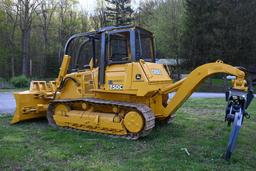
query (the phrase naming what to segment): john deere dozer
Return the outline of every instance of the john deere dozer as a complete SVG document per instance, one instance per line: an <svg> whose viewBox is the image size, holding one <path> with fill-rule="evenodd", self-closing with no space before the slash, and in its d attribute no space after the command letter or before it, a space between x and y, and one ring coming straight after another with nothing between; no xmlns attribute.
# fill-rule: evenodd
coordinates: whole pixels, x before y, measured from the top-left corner
<svg viewBox="0 0 256 171"><path fill-rule="evenodd" d="M76 34L67 41L64 51L64 58L57 79L49 82L43 81L31 81L30 90L18 93L14 93L16 101L16 111L11 123L13 124L22 121L34 118L47 117L49 124L54 127L64 127L93 132L106 134L131 139L136 139L148 135L155 126L155 121L158 120L167 122L176 111L205 79L215 74L223 73L235 76L235 78L232 82L232 86L227 94L227 99L228 103L225 118L228 123L234 125L225 158L229 159L234 147L235 141L244 116L248 117L249 115L245 110L249 105L253 97L251 88L247 86L246 75L245 71L219 61L202 65L195 69L185 78L174 83L168 71L164 65L155 63L155 48L153 34L143 28L130 26L123 26L121 27L107 27L93 32ZM174 98L169 99L167 94L175 92ZM70 50L76 48L76 50Z"/></svg>

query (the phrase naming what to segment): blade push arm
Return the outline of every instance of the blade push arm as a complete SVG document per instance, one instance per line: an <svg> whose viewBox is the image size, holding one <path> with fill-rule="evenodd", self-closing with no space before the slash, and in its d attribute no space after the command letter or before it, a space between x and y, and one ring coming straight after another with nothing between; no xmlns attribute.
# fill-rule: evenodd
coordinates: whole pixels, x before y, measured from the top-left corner
<svg viewBox="0 0 256 171"><path fill-rule="evenodd" d="M176 92L175 96L167 103L167 106L162 109L161 114L165 116L162 117L168 117L174 113L191 95L200 84L203 81L207 78L215 74L220 73L224 73L236 76L236 80L233 81L233 88L245 91L247 90L245 78L245 73L237 68L230 65L225 64L221 61L217 61L216 63L210 63L200 66L191 72L188 76L188 77L173 84L160 90L160 96L167 93Z"/></svg>
<svg viewBox="0 0 256 171"><path fill-rule="evenodd" d="M66 55L65 54L60 68L60 69L58 77L56 80L56 86L59 87L61 83L61 82L67 73L71 58L70 56Z"/></svg>

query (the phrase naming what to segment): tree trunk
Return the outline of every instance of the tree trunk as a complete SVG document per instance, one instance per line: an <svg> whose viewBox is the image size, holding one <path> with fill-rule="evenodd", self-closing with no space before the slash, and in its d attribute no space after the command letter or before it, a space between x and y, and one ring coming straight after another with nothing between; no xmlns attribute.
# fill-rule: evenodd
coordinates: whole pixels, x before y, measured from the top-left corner
<svg viewBox="0 0 256 171"><path fill-rule="evenodd" d="M40 72L41 77L45 77L46 75L45 76L46 72L46 66L47 68L46 63L47 58L48 54L47 56L48 52L48 31L46 27L44 28L43 29L43 46L42 59L39 61L41 61L41 65Z"/></svg>
<svg viewBox="0 0 256 171"><path fill-rule="evenodd" d="M30 30L25 30L23 31L22 32L22 74L26 76L28 76L29 72L28 74L29 66L29 51L30 35Z"/></svg>
<svg viewBox="0 0 256 171"><path fill-rule="evenodd" d="M13 55L11 57L11 77L15 77L15 63Z"/></svg>

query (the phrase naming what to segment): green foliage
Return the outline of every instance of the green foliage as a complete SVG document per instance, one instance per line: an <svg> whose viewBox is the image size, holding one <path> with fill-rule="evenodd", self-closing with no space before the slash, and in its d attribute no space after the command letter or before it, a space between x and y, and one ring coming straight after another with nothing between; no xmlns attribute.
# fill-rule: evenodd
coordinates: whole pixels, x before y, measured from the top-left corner
<svg viewBox="0 0 256 171"><path fill-rule="evenodd" d="M78 10L80 7L77 0L71 0L53 1L47 0L40 5L35 5L37 8L33 14L31 27L28 59L32 61L32 73L33 77L55 77L63 56L63 48L68 38L74 33L92 31L92 28L96 29L106 24L106 18L109 25L118 25L133 24L136 17L135 24L146 28L155 33L158 58L174 58L178 60L182 58L187 60L188 66L178 66L185 70L189 70L201 64L221 59L230 64L247 67L251 65L255 65L256 47L256 34L255 30L256 26L256 1L248 0L233 1L231 0L153 0L141 1L138 9L131 9L131 0L98 0L96 10L94 14L89 14L84 10ZM22 74L23 53L22 49L22 31L20 27L21 20L25 18L21 16L14 10L17 6L25 3L17 3L17 1L7 0L0 1L0 76L7 79L13 76ZM24 9L21 5L20 9Z"/></svg>
<svg viewBox="0 0 256 171"><path fill-rule="evenodd" d="M0 77L0 83L7 81L5 79Z"/></svg>
<svg viewBox="0 0 256 171"><path fill-rule="evenodd" d="M105 0L107 5L106 8L105 12L106 20L107 25L118 25L116 26L122 25L126 25L131 24L133 20L132 15L134 11L133 10L131 7L131 0Z"/></svg>
<svg viewBox="0 0 256 171"><path fill-rule="evenodd" d="M21 20L25 20L25 17L20 15L23 11L15 11L16 7L20 9L24 9L24 2L36 3L33 5L29 5L30 8L35 7L34 11L31 9L29 11L33 17L31 18L32 24L29 39L29 49L27 63L31 58L32 66L32 76L41 78L42 77L56 77L63 54L63 50L65 43L70 36L76 33L89 31L90 27L90 21L88 21L89 17L87 12L81 10L77 0L63 0L59 1L45 0L42 4L40 0L35 2L22 0L20 1L4 0L0 2L0 76L9 79L14 76L20 75L22 74L23 54L22 46L23 42L22 31L20 27ZM29 70L29 64L26 69Z"/></svg>
<svg viewBox="0 0 256 171"><path fill-rule="evenodd" d="M216 39L220 30L219 29L219 18L218 8L220 4L219 1L213 0L186 0L185 7L186 7L185 24L185 36L183 37L184 43L183 41L184 51L185 55L186 55L190 65L193 67L204 63L207 61L216 60L220 55L219 51L215 48L218 48L216 43L220 43Z"/></svg>
<svg viewBox="0 0 256 171"><path fill-rule="evenodd" d="M142 7L143 9L142 14L141 12L142 25L150 30L155 33L158 54L157 58L176 58L180 57L181 53L181 39L183 32L183 23L184 9L183 0L166 0L168 1L152 2L150 1L145 3Z"/></svg>
<svg viewBox="0 0 256 171"><path fill-rule="evenodd" d="M11 78L10 83L11 81L11 84L17 88L21 88L28 87L30 82L30 81L26 76L22 75L19 76Z"/></svg>
<svg viewBox="0 0 256 171"><path fill-rule="evenodd" d="M255 10L256 2L247 0L243 1L217 0L186 0L186 15L185 30L183 40L184 50L184 54L187 58L190 66L194 67L201 64L218 59L222 59L225 63L230 63L234 65L239 65L246 66L255 65L253 60L256 54L255 42L256 36L255 31L256 25L255 18L256 14Z"/></svg>
<svg viewBox="0 0 256 171"><path fill-rule="evenodd" d="M251 65L255 65L254 61L256 53L256 34L255 30L256 26L256 22L255 18L256 14L256 1L252 1L248 0L244 1L216 0L161 0L159 1L153 0L151 1L146 1L141 4L139 14L137 14L137 22L141 25L149 29L155 33L158 55L159 58L165 57L170 58L181 58L186 59L188 66L183 66L190 70L199 65L220 59L227 63L234 65L238 65L246 67Z"/></svg>

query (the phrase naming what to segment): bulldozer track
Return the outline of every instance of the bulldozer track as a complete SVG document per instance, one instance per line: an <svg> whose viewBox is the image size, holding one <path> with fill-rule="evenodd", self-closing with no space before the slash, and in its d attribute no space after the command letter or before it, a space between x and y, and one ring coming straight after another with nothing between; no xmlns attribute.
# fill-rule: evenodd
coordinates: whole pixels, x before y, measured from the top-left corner
<svg viewBox="0 0 256 171"><path fill-rule="evenodd" d="M104 135L108 136L112 138L123 138L133 140L137 140L138 138L146 136L151 132L155 125L155 117L153 113L149 107L147 105L127 102L115 101L109 101L100 99L90 98L84 98L80 99L73 99L55 100L50 103L48 107L47 116L48 121L51 126L55 128L62 128L68 130L74 130L78 131ZM143 130L139 133L137 134L131 133L126 134L128 135L119 135L107 133L102 133L94 131L82 130L69 127L61 127L56 124L53 117L54 109L57 104L62 103L68 104L75 103L77 102L86 102L91 104L104 105L109 105L122 107L128 109L134 109L140 112L144 118L145 122Z"/></svg>

